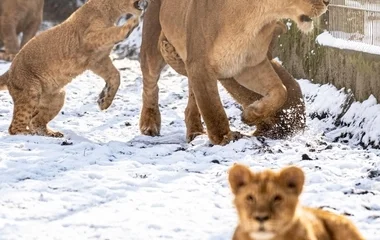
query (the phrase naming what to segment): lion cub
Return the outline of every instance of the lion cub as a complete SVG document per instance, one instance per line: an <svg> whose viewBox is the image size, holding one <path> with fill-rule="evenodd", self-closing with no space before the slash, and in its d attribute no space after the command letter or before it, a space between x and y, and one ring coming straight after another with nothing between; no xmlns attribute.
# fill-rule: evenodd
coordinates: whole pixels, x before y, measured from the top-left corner
<svg viewBox="0 0 380 240"><path fill-rule="evenodd" d="M5 52L0 52L0 60L11 61L18 52L20 48L24 46L29 40L35 36L42 21L43 15L44 0L0 0L0 48L5 47ZM21 44L19 43L18 36L22 32L23 34Z"/></svg>
<svg viewBox="0 0 380 240"><path fill-rule="evenodd" d="M98 103L101 110L107 109L111 104L120 84L120 76L118 71L113 65L109 55L114 44L122 40L129 35L139 22L139 16L146 5L145 0L89 0L64 22L38 35L27 43L16 56L8 72L0 77L0 89L7 86L14 103L14 109L13 118L9 130L10 135L21 134L32 134L55 137L63 137L62 133L50 130L47 125L60 111L64 104L65 96L64 87L74 78L86 70L90 70L105 80L106 84L99 96ZM124 26L114 26L116 21L124 12L138 15L128 20Z"/></svg>
<svg viewBox="0 0 380 240"><path fill-rule="evenodd" d="M235 196L234 203L238 212L239 222L234 234L233 240L364 240L364 238L353 224L353 223L343 216L334 214L325 210L304 207L299 205L299 196L302 191L305 177L303 172L300 168L293 166L287 167L277 172L270 170L257 173L252 172L244 165L236 164L230 169L229 176L229 181L232 192Z"/></svg>

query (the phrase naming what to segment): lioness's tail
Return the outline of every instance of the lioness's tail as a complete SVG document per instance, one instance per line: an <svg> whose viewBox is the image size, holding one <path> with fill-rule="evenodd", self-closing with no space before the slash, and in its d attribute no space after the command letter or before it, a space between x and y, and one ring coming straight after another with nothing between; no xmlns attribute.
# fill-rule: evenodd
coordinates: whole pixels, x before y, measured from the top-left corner
<svg viewBox="0 0 380 240"><path fill-rule="evenodd" d="M6 72L2 75L0 77L0 90L7 90L7 86L8 76L9 76L8 71Z"/></svg>

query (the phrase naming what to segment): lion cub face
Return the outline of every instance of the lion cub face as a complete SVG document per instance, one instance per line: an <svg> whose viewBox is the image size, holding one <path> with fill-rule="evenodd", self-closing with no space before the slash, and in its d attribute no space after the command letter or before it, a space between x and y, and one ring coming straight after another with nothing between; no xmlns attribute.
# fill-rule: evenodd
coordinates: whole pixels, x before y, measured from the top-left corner
<svg viewBox="0 0 380 240"><path fill-rule="evenodd" d="M270 170L258 173L253 173L245 166L237 164L232 167L229 173L229 181L231 189L235 196L234 203L238 213L240 229L246 233L254 240L269 240L286 231L291 225L296 216L298 204L298 197L302 190L304 182L304 175L301 169L294 167L289 167L285 168L279 172L275 172Z"/></svg>
<svg viewBox="0 0 380 240"><path fill-rule="evenodd" d="M313 22L312 18L316 18L320 16L327 11L327 7L329 3L329 0L295 0L293 3L293 10L291 15L294 15L290 18L297 23L298 28L302 31L306 33L311 31L313 28Z"/></svg>
<svg viewBox="0 0 380 240"><path fill-rule="evenodd" d="M125 13L127 12L129 13L138 15L141 14L141 11L145 10L148 5L148 1L146 0L117 0L120 11Z"/></svg>

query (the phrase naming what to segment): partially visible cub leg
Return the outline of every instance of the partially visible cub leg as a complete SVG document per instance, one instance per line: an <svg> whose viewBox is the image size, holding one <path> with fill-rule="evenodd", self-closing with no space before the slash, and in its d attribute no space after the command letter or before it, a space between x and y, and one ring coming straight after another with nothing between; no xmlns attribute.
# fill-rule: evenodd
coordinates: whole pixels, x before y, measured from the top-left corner
<svg viewBox="0 0 380 240"><path fill-rule="evenodd" d="M187 106L185 110L185 122L187 131L186 134L186 138L187 142L191 142L196 137L205 133L201 120L201 116L197 105L192 86L190 81L188 81L188 102Z"/></svg>
<svg viewBox="0 0 380 240"><path fill-rule="evenodd" d="M205 131L201 122L201 117L196 101L190 81L189 80L188 87L188 102L187 106L185 110L185 122L187 131L186 136L187 142L191 142L196 137L205 133ZM173 45L167 41L165 37L161 33L160 40L160 49L161 53L164 57L166 62L175 70L180 74L187 76L187 73L183 61L177 53Z"/></svg>
<svg viewBox="0 0 380 240"><path fill-rule="evenodd" d="M30 122L29 127L31 133L38 135L52 137L61 137L65 136L60 132L56 132L48 128L47 124L56 116L58 115L64 104L65 98L65 91L62 89L60 93L54 94L42 95L40 98L39 104L36 109Z"/></svg>

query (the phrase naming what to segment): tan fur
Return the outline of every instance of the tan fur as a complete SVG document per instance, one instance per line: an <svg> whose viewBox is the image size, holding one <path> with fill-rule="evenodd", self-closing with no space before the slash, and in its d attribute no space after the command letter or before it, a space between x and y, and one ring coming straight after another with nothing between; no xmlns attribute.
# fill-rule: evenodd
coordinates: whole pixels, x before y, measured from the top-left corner
<svg viewBox="0 0 380 240"><path fill-rule="evenodd" d="M111 104L120 84L120 76L118 71L113 65L109 55L113 45L127 37L138 24L141 11L137 5L138 0L90 0L75 12L63 23L43 32L31 40L21 50L16 56L8 72L0 77L0 87L6 85L14 103L13 119L9 129L9 134L33 134L57 137L63 137L62 133L50 130L47 125L60 111L64 103L65 95L64 87L74 78L86 70L90 70L105 80L106 84L99 96L98 103L101 110L107 109ZM115 21L124 13L131 13L137 15L129 20L122 26L114 26Z"/></svg>
<svg viewBox="0 0 380 240"><path fill-rule="evenodd" d="M286 167L277 172L271 170L255 173L251 171L248 167L240 164L236 164L229 170L229 181L232 192L235 196L234 203L238 214L239 222L234 234L233 240L364 240L364 238L350 220L344 216L319 209L304 207L299 204L299 196L302 191L304 183L304 173L300 168L293 166Z"/></svg>
<svg viewBox="0 0 380 240"><path fill-rule="evenodd" d="M285 68L276 61L272 59L272 51L278 36L288 30L283 22L277 22L273 33L270 33L272 37L267 54L268 59L270 59L272 66L284 85L287 89L288 95L286 102L273 116L269 116L265 119L259 119L262 121L255 122L255 117L251 122L249 107L252 103L260 99L262 96L246 88L238 83L234 78L222 79L220 82L238 103L243 106L243 111L242 120L249 125L256 125L256 130L254 135L275 138L283 138L288 137L304 129L306 120L305 111L305 105L303 99L302 92L299 85L293 77L287 72ZM187 140L192 141L198 135L203 133L203 127L201 123L200 115L193 94L189 96L188 105L185 112L185 120L187 128ZM174 48L161 33L160 42L160 50L165 62L171 66L175 70L182 75L187 76L187 74L184 63ZM255 76L252 77L253 82Z"/></svg>
<svg viewBox="0 0 380 240"><path fill-rule="evenodd" d="M11 61L18 52L29 40L35 36L42 21L44 0L0 0L0 48L5 47L5 52L0 52L0 60ZM18 37L19 33L24 33L20 44Z"/></svg>
<svg viewBox="0 0 380 240"><path fill-rule="evenodd" d="M196 103L190 102L192 106L197 105L206 125L209 138L212 143L222 145L241 136L239 133L230 131L228 120L220 99L217 87L217 79L234 78L240 85L263 96L259 100L252 103L247 109L252 112L252 121L258 122L274 114L286 102L288 92L266 56L268 47L271 37L267 32L271 33L274 27L272 23L280 19L289 18L295 21L300 29L306 32L312 29L312 24L306 16L315 17L319 16L326 11L327 2L320 0L272 0L256 1L234 0L210 0L204 1L190 0L186 1L172 0L156 0L151 2L144 19L141 53L141 67L143 75L143 103L140 120L140 129L143 134L154 136L159 134L161 125L158 103L158 87L157 83L161 71L166 64L159 50L161 33L176 50L178 54L185 64L185 68L189 79L189 85ZM196 117L197 113L192 111L188 114ZM254 75L256 80L251 80Z"/></svg>

